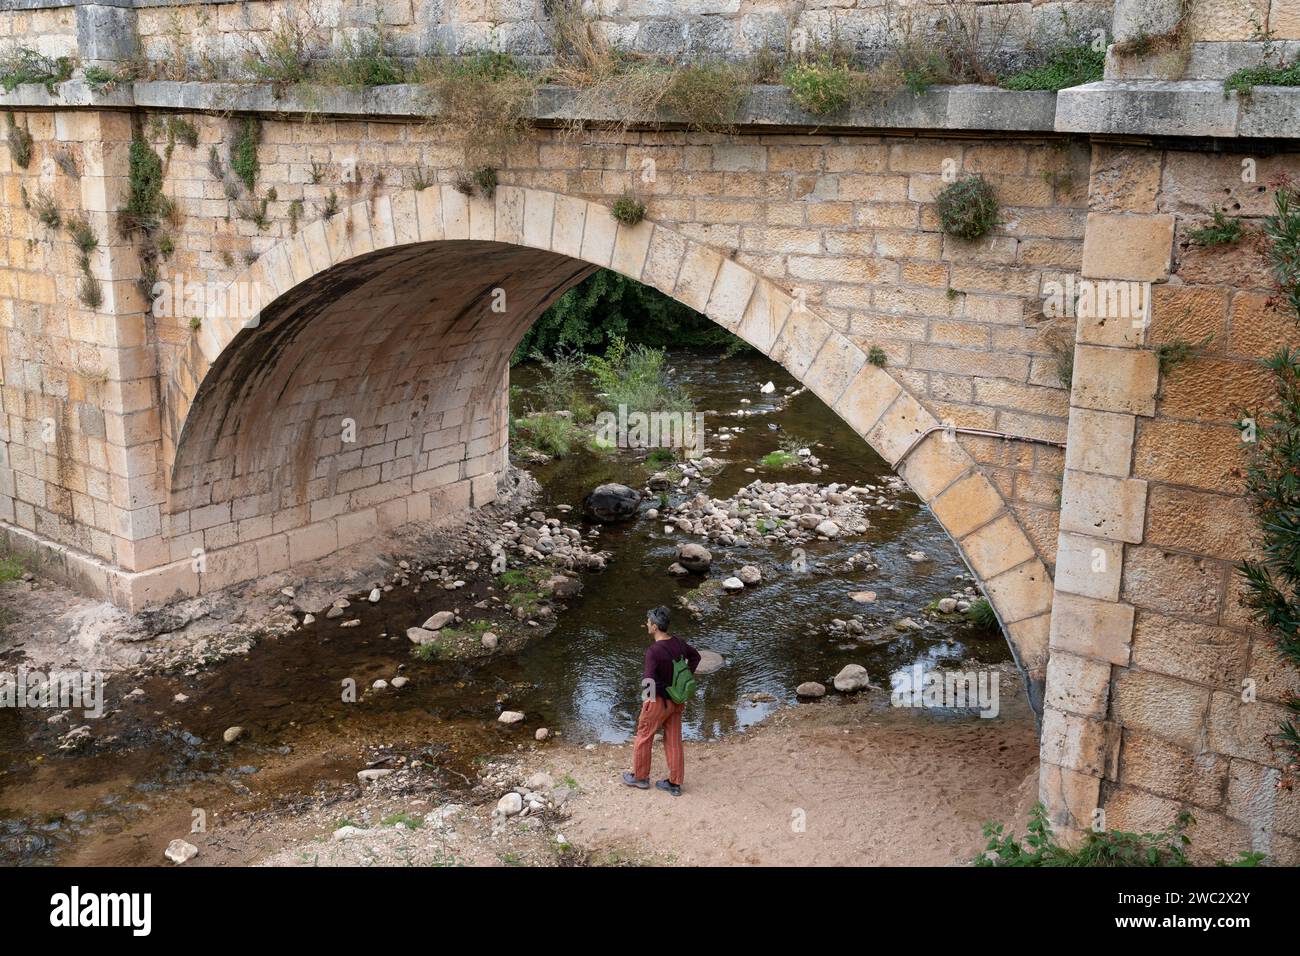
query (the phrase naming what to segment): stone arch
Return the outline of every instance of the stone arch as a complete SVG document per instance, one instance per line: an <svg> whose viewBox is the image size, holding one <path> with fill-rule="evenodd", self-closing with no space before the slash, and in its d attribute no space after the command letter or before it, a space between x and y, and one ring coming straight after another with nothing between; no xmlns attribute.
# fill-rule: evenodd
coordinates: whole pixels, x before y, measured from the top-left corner
<svg viewBox="0 0 1300 956"><path fill-rule="evenodd" d="M597 267L609 268L654 287L703 313L780 363L813 391L895 468L937 516L984 587L1029 683L1035 709L1041 707L1053 581L1011 509L964 448L894 375L870 362L860 346L778 284L663 223L619 224L603 204L544 190L504 185L492 200L467 197L446 185L361 200L274 246L230 284L260 290L266 305L252 328L237 317L206 318L162 383L163 464L170 493L164 533L174 540L231 542L213 552L201 591L225 586L256 567L261 575L325 554L442 507L476 506L490 500L506 460L504 379L511 350L545 306ZM380 491L359 495L324 463L341 456L338 439L321 433L313 420L330 408L328 369L310 374L310 362L332 362L351 332L360 366L347 373L372 395L400 389L407 404L400 414L380 399L360 430L390 429L383 443L407 441L402 453L412 466L384 468L395 459L358 448L359 468L378 468ZM442 304L441 355L420 358L420 315ZM502 281L513 299L504 318L489 326L489 291ZM429 435L450 430L462 457L452 460ZM293 507L256 503L289 490ZM460 298L438 300L440 287L455 284ZM379 308L386 320L356 319ZM283 406L285 395L309 401ZM402 433L419 416L415 435ZM288 461L287 447L304 457Z"/></svg>

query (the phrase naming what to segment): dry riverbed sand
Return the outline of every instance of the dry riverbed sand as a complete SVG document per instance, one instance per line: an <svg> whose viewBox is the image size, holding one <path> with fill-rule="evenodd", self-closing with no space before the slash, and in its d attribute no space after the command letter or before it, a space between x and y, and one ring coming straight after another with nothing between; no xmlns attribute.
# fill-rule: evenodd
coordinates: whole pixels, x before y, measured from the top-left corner
<svg viewBox="0 0 1300 956"><path fill-rule="evenodd" d="M475 790L454 797L415 790L392 792L382 783L313 809L288 806L226 819L219 835L190 838L203 849L191 865L247 864L280 866L325 865L961 865L982 850L981 824L987 820L1022 824L1036 796L1037 746L1032 715L1010 672L1003 674L1002 714L994 720L891 708L883 690L785 708L751 731L716 742L687 744L687 785L683 797L626 788L618 778L630 761L630 745L543 744L486 766ZM552 778L551 806L535 817L506 819L494 812L499 796L539 772ZM657 744L653 774L663 774L662 748Z"/></svg>

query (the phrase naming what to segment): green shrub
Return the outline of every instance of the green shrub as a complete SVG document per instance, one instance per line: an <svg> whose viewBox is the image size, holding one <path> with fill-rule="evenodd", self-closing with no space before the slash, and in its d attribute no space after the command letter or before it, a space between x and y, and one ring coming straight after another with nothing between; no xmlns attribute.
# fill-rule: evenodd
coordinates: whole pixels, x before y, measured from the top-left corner
<svg viewBox="0 0 1300 956"><path fill-rule="evenodd" d="M989 601L985 598L979 598L971 603L965 614L966 619L972 626L984 630L997 630L1000 626L996 614Z"/></svg>
<svg viewBox="0 0 1300 956"><path fill-rule="evenodd" d="M789 89L794 100L804 109L816 115L823 115L838 112L849 105L853 86L853 75L847 67L835 63L828 59L793 64L787 68L782 77L783 84Z"/></svg>
<svg viewBox="0 0 1300 956"><path fill-rule="evenodd" d="M38 83L44 85L51 95L55 94L54 85L72 78L73 62L69 57L49 58L28 47L13 45L0 56L0 85L6 93L12 92L19 84Z"/></svg>
<svg viewBox="0 0 1300 956"><path fill-rule="evenodd" d="M91 275L82 275L78 285L78 299L87 309L94 310L99 308L103 302L102 287L98 279Z"/></svg>
<svg viewBox="0 0 1300 956"><path fill-rule="evenodd" d="M1224 96L1234 92L1244 99L1248 99L1256 86L1300 86L1300 57L1287 66L1264 65L1239 69L1228 76L1224 82Z"/></svg>
<svg viewBox="0 0 1300 956"><path fill-rule="evenodd" d="M7 554L0 554L0 584L9 583L19 579L26 572L26 568L21 559L15 555Z"/></svg>
<svg viewBox="0 0 1300 956"><path fill-rule="evenodd" d="M591 413L590 405L582 396L582 380L586 373L586 357L579 351L561 348L551 357L535 351L530 357L540 364L542 372L538 381L531 390L531 396L540 402L534 409L551 412L567 410L573 412L576 418L585 418Z"/></svg>
<svg viewBox="0 0 1300 956"><path fill-rule="evenodd" d="M527 445L554 458L566 457L574 448L582 444L586 436L586 431L569 417L551 413L538 413L515 421L516 432Z"/></svg>
<svg viewBox="0 0 1300 956"><path fill-rule="evenodd" d="M1094 50L1090 44L1068 47L1059 47L1053 50L1046 63L999 79L999 85L1008 90L1042 90L1055 91L1103 79L1105 55L1105 50Z"/></svg>
<svg viewBox="0 0 1300 956"><path fill-rule="evenodd" d="M758 460L759 464L766 468L774 469L791 467L799 464L800 460L798 456L784 450L778 450L769 453Z"/></svg>
<svg viewBox="0 0 1300 956"><path fill-rule="evenodd" d="M872 345L869 349L867 358L869 363L877 367L884 368L887 363L887 356L883 349L876 345Z"/></svg>
<svg viewBox="0 0 1300 956"><path fill-rule="evenodd" d="M1234 244L1244 236L1245 231L1239 218L1229 218L1221 211L1215 210L1211 225L1189 231L1187 235L1188 241L1195 245L1205 247Z"/></svg>
<svg viewBox="0 0 1300 956"><path fill-rule="evenodd" d="M630 345L621 338L615 338L603 356L588 356L586 366L593 376L600 400L610 409L615 410L622 406L632 411L647 413L659 411L690 411L690 398L670 379L666 351L639 345Z"/></svg>
<svg viewBox="0 0 1300 956"><path fill-rule="evenodd" d="M163 172L161 159L148 143L140 139L134 139L129 149L128 197L123 219L124 228L128 233L139 230L150 231L158 226L166 207L162 191Z"/></svg>
<svg viewBox="0 0 1300 956"><path fill-rule="evenodd" d="M955 237L970 241L978 239L988 233L998 222L998 205L994 189L982 176L975 175L962 178L943 188L935 197L936 209L944 231Z"/></svg>
<svg viewBox="0 0 1300 956"><path fill-rule="evenodd" d="M983 832L988 842L984 853L975 859L975 865L985 867L1188 867L1186 848L1190 842L1185 830L1195 822L1190 813L1181 812L1172 825L1156 833L1134 833L1122 831L1087 832L1077 848L1064 847L1057 842L1043 805L1039 803L1032 808L1023 845L1005 832L1002 824L984 823Z"/></svg>
<svg viewBox="0 0 1300 956"><path fill-rule="evenodd" d="M625 225L634 226L638 224L644 219L646 208L644 203L630 196L625 195L616 199L611 207L611 216L617 221Z"/></svg>

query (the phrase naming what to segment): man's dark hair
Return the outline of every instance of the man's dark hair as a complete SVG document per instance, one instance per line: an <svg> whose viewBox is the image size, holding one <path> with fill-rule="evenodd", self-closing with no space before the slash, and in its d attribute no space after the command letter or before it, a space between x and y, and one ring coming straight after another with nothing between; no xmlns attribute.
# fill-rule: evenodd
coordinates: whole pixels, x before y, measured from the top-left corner
<svg viewBox="0 0 1300 956"><path fill-rule="evenodd" d="M664 606L658 606L649 611L647 617L650 622L660 631L666 631L670 621L670 613L668 608Z"/></svg>

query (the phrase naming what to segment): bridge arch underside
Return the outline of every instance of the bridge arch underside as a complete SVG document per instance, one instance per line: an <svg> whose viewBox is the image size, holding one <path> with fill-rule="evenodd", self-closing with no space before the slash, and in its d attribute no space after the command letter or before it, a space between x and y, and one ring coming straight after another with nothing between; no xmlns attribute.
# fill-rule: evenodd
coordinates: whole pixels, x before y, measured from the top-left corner
<svg viewBox="0 0 1300 956"><path fill-rule="evenodd" d="M166 432L176 435L163 525L171 564L143 593L157 601L181 591L214 591L251 576L287 569L384 534L405 523L435 520L493 501L508 460L508 362L517 342L546 307L595 268L592 263L545 249L492 241L446 240L391 247L339 263L296 285L264 310L256 327L235 331L186 403L165 390ZM929 415L883 368L837 356L829 339L802 362L790 342L799 320L773 321L761 279L744 309L747 318L730 327L789 368L889 460L933 508L989 594L1030 688L1035 709L1041 708L1052 581L1022 530L968 455L934 427ZM194 578L189 556L202 547L206 566Z"/></svg>

